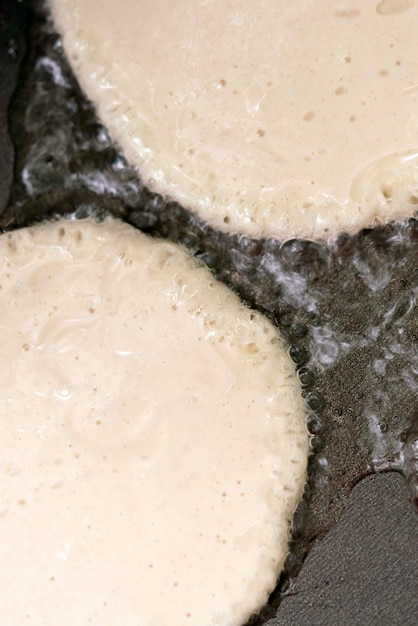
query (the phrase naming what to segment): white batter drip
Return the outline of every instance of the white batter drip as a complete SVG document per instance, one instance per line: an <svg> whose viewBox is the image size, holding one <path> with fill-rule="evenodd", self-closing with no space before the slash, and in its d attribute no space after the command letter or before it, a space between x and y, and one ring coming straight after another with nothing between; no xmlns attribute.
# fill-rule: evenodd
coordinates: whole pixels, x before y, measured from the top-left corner
<svg viewBox="0 0 418 626"><path fill-rule="evenodd" d="M64 39L64 47L84 90L97 106L98 113L148 186L177 200L216 227L256 236L327 238L339 233L414 214L418 201L418 3L413 0L355 0L334 2L311 0L243 2L239 0L50 0L53 15Z"/></svg>
<svg viewBox="0 0 418 626"><path fill-rule="evenodd" d="M240 304L239 300L182 250L170 243L153 241L131 227L109 218L103 223L60 220L0 236L0 555L0 600L2 625L63 626L158 626L239 626L266 601L286 556L290 520L304 486L308 446L303 404L294 368L274 328L263 317Z"/></svg>

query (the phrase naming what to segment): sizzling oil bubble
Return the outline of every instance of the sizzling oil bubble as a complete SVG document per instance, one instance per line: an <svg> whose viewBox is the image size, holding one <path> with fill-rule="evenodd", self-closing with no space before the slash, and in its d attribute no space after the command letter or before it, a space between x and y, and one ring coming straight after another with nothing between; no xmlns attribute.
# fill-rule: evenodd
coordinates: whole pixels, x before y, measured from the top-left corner
<svg viewBox="0 0 418 626"><path fill-rule="evenodd" d="M314 385L315 379L314 375L312 371L306 367L301 367L303 368L300 368L298 373L301 384L305 387L310 387Z"/></svg>

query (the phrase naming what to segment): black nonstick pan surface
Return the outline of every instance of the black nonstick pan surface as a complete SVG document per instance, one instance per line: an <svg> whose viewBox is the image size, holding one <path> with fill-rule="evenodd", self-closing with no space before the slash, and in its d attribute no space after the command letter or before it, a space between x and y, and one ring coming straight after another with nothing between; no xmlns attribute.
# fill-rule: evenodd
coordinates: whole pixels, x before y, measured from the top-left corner
<svg viewBox="0 0 418 626"><path fill-rule="evenodd" d="M313 436L308 481L303 499L295 515L292 545L284 572L267 608L250 623L270 626L341 625L413 626L418 623L418 390L418 221L413 215L402 223L379 226L323 244L300 240L256 240L218 233L176 204L149 192L109 137L76 82L67 63L60 43L41 0L3 0L0 6L0 229L14 229L59 213L74 217L110 212L152 235L182 243L247 303L264 313L276 324L287 341L309 409L308 428Z"/></svg>

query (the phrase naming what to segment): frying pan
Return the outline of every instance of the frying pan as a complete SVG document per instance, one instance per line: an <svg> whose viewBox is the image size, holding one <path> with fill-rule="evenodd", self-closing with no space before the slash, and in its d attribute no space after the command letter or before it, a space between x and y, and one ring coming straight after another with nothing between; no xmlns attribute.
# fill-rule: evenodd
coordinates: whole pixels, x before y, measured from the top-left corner
<svg viewBox="0 0 418 626"><path fill-rule="evenodd" d="M418 293L418 223L414 216L402 223L383 225L325 243L249 239L217 232L175 203L149 192L100 124L72 74L42 0L3 0L0 10L0 229L14 229L59 213L74 217L109 212L156 237L166 237L187 247L248 304L266 314L286 338L309 410L308 426L313 438L306 491L294 517L291 548L283 573L267 607L249 622L254 626L340 625L414 626L418 620L418 370L416 300Z"/></svg>

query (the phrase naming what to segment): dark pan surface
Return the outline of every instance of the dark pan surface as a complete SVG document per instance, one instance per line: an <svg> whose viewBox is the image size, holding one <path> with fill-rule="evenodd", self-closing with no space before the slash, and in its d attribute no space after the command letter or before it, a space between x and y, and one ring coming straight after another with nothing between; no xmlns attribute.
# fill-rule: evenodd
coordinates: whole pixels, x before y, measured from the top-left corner
<svg viewBox="0 0 418 626"><path fill-rule="evenodd" d="M20 65L26 51L28 15L28 8L27 3L20 3L15 0L3 0L0 9L0 147L0 211L4 208L7 202L13 175L13 147L10 139L8 125L8 116L10 101L16 87Z"/></svg>
<svg viewBox="0 0 418 626"><path fill-rule="evenodd" d="M418 222L414 217L400 224L377 227L324 244L301 241L254 240L215 232L179 206L147 191L134 171L113 144L79 88L65 60L60 40L47 18L41 0L32 2L31 26L27 36L28 50L10 107L8 102L15 86L18 64L24 50L25 16L29 2L6 2L0 13L0 86L0 118L8 106L8 124L0 125L0 159L5 163L0 181L0 229L16 228L58 213L74 216L111 212L156 237L165 237L183 244L249 304L270 317L287 340L310 410L308 425L313 437L308 486L294 519L294 539L285 572L267 610L251 623L273 626L315 624L415 625L418 609L418 523L414 508L418 508L418 318L416 308L418 289ZM11 34L19 42L17 58L12 65L6 49ZM15 150L14 175L12 183L12 143Z"/></svg>

